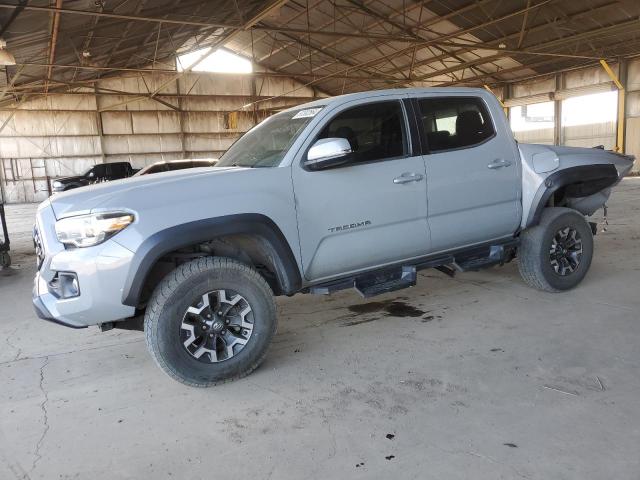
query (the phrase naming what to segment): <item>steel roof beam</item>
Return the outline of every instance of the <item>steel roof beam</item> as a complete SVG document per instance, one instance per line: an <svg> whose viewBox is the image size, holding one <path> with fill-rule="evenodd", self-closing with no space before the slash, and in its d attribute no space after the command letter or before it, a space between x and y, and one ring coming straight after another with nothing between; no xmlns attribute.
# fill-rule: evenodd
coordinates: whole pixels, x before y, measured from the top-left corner
<svg viewBox="0 0 640 480"><path fill-rule="evenodd" d="M263 16L253 21L251 28L244 25L237 25L225 23L193 21L135 15L127 15L110 13L102 11L91 11L63 8L39 6L21 6L13 4L0 3L0 8L9 9L16 9L20 8L30 11L75 15L89 16L119 20L128 22L132 21L153 23L183 25L187 26L235 29L245 30L249 28L259 31L263 31L298 34L309 34L316 35L380 39L393 40L394 37L382 35L351 32L340 32L317 30L310 30L272 26L253 26L264 18Z"/></svg>
<svg viewBox="0 0 640 480"><path fill-rule="evenodd" d="M52 30L49 53L49 57L48 63L52 65L55 61L57 42L59 30L60 18L60 14L56 12L53 16L52 26ZM46 75L44 88L45 94L48 90L48 81L51 76L52 72L52 67L48 67ZM56 7L61 8L62 4L62 0L56 0Z"/></svg>
<svg viewBox="0 0 640 480"><path fill-rule="evenodd" d="M616 4L618 2L611 2L594 9L590 12L581 12L562 20L555 22L545 22L534 27L529 28L528 34L537 33L545 30L551 27L565 25L584 16L589 13L602 10L607 9ZM492 43L484 43L485 46L494 46L495 50L499 50L499 44L519 37L519 31L499 38L498 38ZM449 58L451 55L444 54L436 57L429 58L416 63L414 68L418 68L425 65ZM465 47L450 53L458 55L470 52L474 50L474 46Z"/></svg>

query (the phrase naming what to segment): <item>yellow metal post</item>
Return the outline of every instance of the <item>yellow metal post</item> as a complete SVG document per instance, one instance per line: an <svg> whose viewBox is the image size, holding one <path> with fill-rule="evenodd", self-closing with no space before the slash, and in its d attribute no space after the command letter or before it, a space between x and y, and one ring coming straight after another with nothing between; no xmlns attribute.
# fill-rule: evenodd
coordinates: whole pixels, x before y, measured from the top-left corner
<svg viewBox="0 0 640 480"><path fill-rule="evenodd" d="M500 98L499 99L488 85L484 84L483 87L488 91L496 96L497 99L502 107L505 114L506 115L508 116L508 109Z"/></svg>
<svg viewBox="0 0 640 480"><path fill-rule="evenodd" d="M616 86L618 90L617 127L616 144L615 151L622 153L624 153L625 145L625 140L624 136L625 130L625 89L618 77L605 60L601 58L600 63L604 69Z"/></svg>

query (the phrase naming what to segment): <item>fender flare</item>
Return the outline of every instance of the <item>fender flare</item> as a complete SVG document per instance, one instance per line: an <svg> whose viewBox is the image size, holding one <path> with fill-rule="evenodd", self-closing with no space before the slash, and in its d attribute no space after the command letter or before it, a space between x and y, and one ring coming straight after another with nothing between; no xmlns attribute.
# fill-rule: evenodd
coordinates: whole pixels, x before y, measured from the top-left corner
<svg viewBox="0 0 640 480"><path fill-rule="evenodd" d="M582 188L578 190L576 196L582 197L593 194L616 183L619 179L618 172L613 164L596 164L571 167L560 170L549 175L537 191L532 202L532 206L529 212L525 229L539 224L543 210L552 195L561 188L573 184L582 184Z"/></svg>
<svg viewBox="0 0 640 480"><path fill-rule="evenodd" d="M284 235L276 224L269 218L260 214L237 214L199 220L173 226L155 233L144 240L136 250L131 261L122 295L122 304L137 307L146 281L152 269L161 257L175 250L211 240L217 237L236 234L244 234L255 235L264 239L273 250L273 256L278 284L284 294L293 294L301 288L301 275L291 248Z"/></svg>

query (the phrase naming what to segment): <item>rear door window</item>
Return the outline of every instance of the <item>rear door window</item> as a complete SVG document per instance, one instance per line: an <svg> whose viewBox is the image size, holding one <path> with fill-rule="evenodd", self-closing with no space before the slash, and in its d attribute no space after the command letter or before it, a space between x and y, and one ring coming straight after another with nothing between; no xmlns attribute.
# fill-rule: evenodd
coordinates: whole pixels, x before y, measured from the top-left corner
<svg viewBox="0 0 640 480"><path fill-rule="evenodd" d="M428 149L431 152L468 148L482 143L495 135L495 130L485 103L478 97L438 97L436 98L426 98L418 100L419 108L419 114Z"/></svg>

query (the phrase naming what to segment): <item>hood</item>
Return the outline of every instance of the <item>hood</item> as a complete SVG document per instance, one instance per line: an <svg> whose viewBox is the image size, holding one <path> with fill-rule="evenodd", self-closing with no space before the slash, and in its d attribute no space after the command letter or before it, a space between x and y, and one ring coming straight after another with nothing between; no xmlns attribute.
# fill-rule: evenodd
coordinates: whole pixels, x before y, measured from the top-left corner
<svg viewBox="0 0 640 480"><path fill-rule="evenodd" d="M249 169L238 167L202 167L133 177L101 183L93 184L79 189L61 193L51 197L51 205L57 219L72 215L84 214L99 209L101 205L108 203L112 204L115 197L130 198L135 190L135 197L146 196L152 196L160 202L171 201L171 196L178 192L187 192L196 193L193 191L205 187L211 177L218 177L236 174ZM122 205L123 209L129 205ZM180 187L183 182L184 188Z"/></svg>

